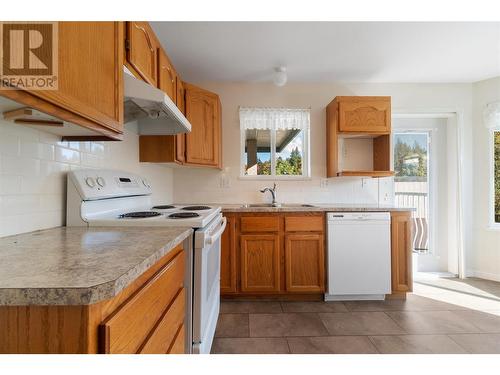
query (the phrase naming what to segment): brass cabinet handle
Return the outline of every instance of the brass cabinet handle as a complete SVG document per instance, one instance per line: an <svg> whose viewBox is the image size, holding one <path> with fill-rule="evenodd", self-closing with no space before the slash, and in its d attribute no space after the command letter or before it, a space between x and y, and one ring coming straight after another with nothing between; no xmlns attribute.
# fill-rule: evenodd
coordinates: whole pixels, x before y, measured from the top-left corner
<svg viewBox="0 0 500 375"><path fill-rule="evenodd" d="M137 29L141 30L144 34L145 34L148 45L149 45L150 51L154 53L154 50L153 45L151 41L150 37L148 33L143 26L138 26L135 22L134 25Z"/></svg>
<svg viewBox="0 0 500 375"><path fill-rule="evenodd" d="M162 69L166 69L168 71L171 78L171 82L173 83L175 82L173 74L169 66L162 66Z"/></svg>

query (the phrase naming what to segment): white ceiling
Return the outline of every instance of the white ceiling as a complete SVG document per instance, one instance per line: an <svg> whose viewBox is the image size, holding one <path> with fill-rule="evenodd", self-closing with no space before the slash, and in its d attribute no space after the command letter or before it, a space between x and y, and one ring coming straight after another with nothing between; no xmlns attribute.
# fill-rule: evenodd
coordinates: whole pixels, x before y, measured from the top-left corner
<svg viewBox="0 0 500 375"><path fill-rule="evenodd" d="M152 22L152 26L183 79L190 81L220 80L227 81L270 81L274 66L287 65L289 82L473 82L500 75L500 23L440 23L338 22Z"/></svg>

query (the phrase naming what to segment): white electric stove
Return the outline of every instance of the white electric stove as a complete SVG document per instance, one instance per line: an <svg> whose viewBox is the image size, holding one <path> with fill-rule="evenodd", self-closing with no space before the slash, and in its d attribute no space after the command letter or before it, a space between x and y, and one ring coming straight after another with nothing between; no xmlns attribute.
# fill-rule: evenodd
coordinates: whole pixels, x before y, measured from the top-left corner
<svg viewBox="0 0 500 375"><path fill-rule="evenodd" d="M190 227L195 230L193 238L185 244L187 259L186 279L185 283L188 297L186 303L189 318L187 322L188 340L187 351L191 353L209 354L219 313L220 297L220 238L226 226L226 219L222 216L220 207L197 204L168 204L154 205L151 198L152 192L151 184L145 179L132 173L113 170L103 170L91 169L73 171L68 174L67 189L67 226L139 226L144 227L171 226Z"/></svg>

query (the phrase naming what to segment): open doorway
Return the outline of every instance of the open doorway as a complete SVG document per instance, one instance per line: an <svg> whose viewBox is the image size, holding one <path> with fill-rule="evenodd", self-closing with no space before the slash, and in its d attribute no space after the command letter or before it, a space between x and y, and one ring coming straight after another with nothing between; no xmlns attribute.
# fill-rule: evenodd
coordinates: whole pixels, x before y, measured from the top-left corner
<svg viewBox="0 0 500 375"><path fill-rule="evenodd" d="M416 279L429 276L438 276L453 277L459 274L459 266L458 175L457 129L454 118L443 117L402 117L393 119L393 157L395 174L395 206L400 207L409 207L414 209L413 218L413 271Z"/></svg>

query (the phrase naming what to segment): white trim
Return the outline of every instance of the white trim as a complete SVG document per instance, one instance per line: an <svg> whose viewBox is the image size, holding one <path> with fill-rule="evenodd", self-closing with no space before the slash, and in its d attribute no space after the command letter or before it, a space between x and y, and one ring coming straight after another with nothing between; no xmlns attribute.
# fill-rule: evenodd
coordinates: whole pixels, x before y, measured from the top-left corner
<svg viewBox="0 0 500 375"><path fill-rule="evenodd" d="M467 277L466 272L466 261L467 261L465 245L464 210L464 199L465 181L463 164L464 164L463 152L465 148L464 131L465 133L464 116L464 110L460 108L428 108L424 109L406 108L392 108L392 118L419 118L440 117L451 118L455 116L456 120L457 138L457 159L458 168L457 175L458 199L457 206L458 215L457 219L458 225L457 231L458 237L457 246L458 244L458 277L463 278Z"/></svg>
<svg viewBox="0 0 500 375"><path fill-rule="evenodd" d="M273 176L269 175L241 175L243 176L239 176L236 178L240 180L261 181L269 180L284 181L311 181L313 177L305 177L297 175L289 175L291 176L283 175L277 175Z"/></svg>
<svg viewBox="0 0 500 375"><path fill-rule="evenodd" d="M271 175L272 177L276 176L276 129L270 129L270 153Z"/></svg>
<svg viewBox="0 0 500 375"><path fill-rule="evenodd" d="M480 271L472 270L467 270L467 277L475 277L488 280L500 282L500 274L484 272Z"/></svg>

